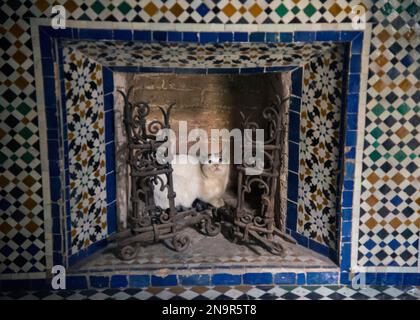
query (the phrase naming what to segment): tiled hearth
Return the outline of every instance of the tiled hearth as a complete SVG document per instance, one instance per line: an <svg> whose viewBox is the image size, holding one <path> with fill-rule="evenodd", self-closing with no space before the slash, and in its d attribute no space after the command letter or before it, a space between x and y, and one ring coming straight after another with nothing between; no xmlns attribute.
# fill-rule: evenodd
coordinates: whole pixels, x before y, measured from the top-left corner
<svg viewBox="0 0 420 320"><path fill-rule="evenodd" d="M3 120L0 129L1 158L0 187L0 279L22 279L18 285L34 287L48 276L53 265L62 264L69 267L69 283L76 288L112 286L112 281L122 281L134 286L212 285L295 284L348 284L356 273L366 273L368 283L391 284L419 284L419 221L417 133L419 124L419 84L418 80L419 44L416 32L419 8L415 1L393 2L366 1L368 23L363 30L354 30L351 18L352 1L300 1L220 2L216 4L180 2L169 7L151 2L119 1L114 5L104 5L102 0L89 5L63 0L68 12L67 29L55 30L50 27L49 10L52 1L5 2L0 5L2 57L6 62L0 69L2 75L0 112ZM115 72L223 74L291 72L292 96L289 112L289 151L286 231L297 240L299 247L288 247L287 255L280 260L257 248L235 247L221 236L210 240L195 232L192 250L181 256L159 244L145 248L139 258L129 263L117 261L108 250L107 238L117 230L114 119L114 76Z"/></svg>
<svg viewBox="0 0 420 320"><path fill-rule="evenodd" d="M117 271L132 270L185 269L194 270L194 268L205 269L231 268L240 270L245 268L258 269L262 267L267 268L298 269L313 268L337 270L337 266L328 258L301 246L285 243L286 254L282 257L274 256L258 245L240 245L232 243L221 234L214 237L207 237L192 228L187 231L192 237L191 248L184 252L180 253L163 244L159 243L141 248L139 255L134 260L122 261L115 256L115 246L110 246L103 251L74 266L74 272L89 271L113 270Z"/></svg>

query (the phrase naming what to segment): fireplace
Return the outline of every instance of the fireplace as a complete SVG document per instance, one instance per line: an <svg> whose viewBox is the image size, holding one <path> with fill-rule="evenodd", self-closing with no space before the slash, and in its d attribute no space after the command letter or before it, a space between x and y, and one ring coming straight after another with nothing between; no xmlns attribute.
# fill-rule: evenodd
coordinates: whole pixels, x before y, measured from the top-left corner
<svg viewBox="0 0 420 320"><path fill-rule="evenodd" d="M287 119L290 94L290 73L240 75L146 74L116 74L116 84L123 98L123 104L116 104L116 126L118 182L116 187L119 191L118 210L123 227L129 228L117 233L120 257L126 260L134 259L141 244L171 239L172 247L178 251L185 251L191 243L189 231L183 234L181 230L187 226L202 229L210 236L216 236L223 228L233 241L258 242L273 254L284 255L284 248L275 236L294 242L285 232L285 221L287 169L286 161ZM176 210L177 196L183 196L185 185L174 185L173 167L158 160L158 150L166 143L158 141L159 129L169 129L174 130L170 146L162 153L187 154L198 159L206 159L209 152L215 154L230 167L230 174L227 178L227 189L220 201L223 206L203 202ZM162 190L166 186L170 208L161 208L153 199L153 194ZM283 175L282 189L279 183ZM248 163L251 158L256 160Z"/></svg>
<svg viewBox="0 0 420 320"><path fill-rule="evenodd" d="M61 116L63 128L68 132L61 143L69 165L65 168L63 180L67 185L66 220L61 254L75 273L85 270L104 270L111 268L139 268L147 272L155 268L173 270L188 261L186 268L190 270L198 266L220 269L232 265L239 269L248 266L252 268L322 268L336 271L338 259L339 217L336 213L340 206L342 149L344 124L343 93L346 87L346 56L350 53L347 44L328 41L299 42L250 42L238 40L217 42L127 40L123 39L92 41L82 39L76 40L63 39L59 41L61 90L63 103ZM171 115L171 125L177 133L180 120L187 120L189 128L200 127L207 132L213 128L239 128L238 110L260 124L262 110L276 100L276 95L289 98L287 105L282 109L282 132L278 186L274 201L274 225L288 239L294 239L295 243L283 242L286 254L280 257L267 252L261 243L235 243L223 231L212 239L190 229L191 244L189 249L181 253L168 248L161 242L141 247L138 256L123 262L114 255L115 243L111 241L116 233L129 229L123 213L129 211L127 168L124 150L122 97L116 90L126 92L131 85L134 99L149 102L152 117L158 108L175 103ZM226 203L237 201L237 170L231 170L230 183L225 197ZM78 147L77 132L87 129L86 137L93 137L92 145ZM87 164L87 181L79 180L78 168L84 168L80 161ZM98 171L90 171L91 164L98 167ZM248 201L251 206L257 202L251 197ZM136 34L143 37L148 32Z"/></svg>

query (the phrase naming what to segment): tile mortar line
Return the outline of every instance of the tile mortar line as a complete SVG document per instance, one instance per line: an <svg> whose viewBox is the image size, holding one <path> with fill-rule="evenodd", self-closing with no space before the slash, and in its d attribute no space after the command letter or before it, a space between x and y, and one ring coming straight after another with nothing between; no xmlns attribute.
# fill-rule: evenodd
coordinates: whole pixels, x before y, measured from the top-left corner
<svg viewBox="0 0 420 320"><path fill-rule="evenodd" d="M281 24L241 24L183 23L163 23L155 22L151 23L141 22L122 22L96 21L83 21L70 19L66 21L68 28L83 29L122 30L143 31L169 31L192 32L254 32L280 32L309 31L315 32L320 31L355 31L351 23L303 23ZM41 26L51 26L51 19L47 18L38 18L30 17L31 23ZM366 31L371 23L366 23Z"/></svg>
<svg viewBox="0 0 420 320"><path fill-rule="evenodd" d="M358 116L357 135L355 163L354 176L353 198L352 205L352 228L350 260L350 272L357 271L357 258L359 247L358 248L359 240L359 228L361 193L361 181L363 166L363 149L364 139L366 104L366 90L368 83L367 78L361 77L358 106ZM361 72L361 74L367 73L368 69L371 34L371 24L367 24L365 29L363 42ZM357 150L361 150L358 153Z"/></svg>
<svg viewBox="0 0 420 320"><path fill-rule="evenodd" d="M53 246L52 241L52 216L50 203L51 203L49 166L48 151L48 146L47 125L45 110L44 90L42 73L43 73L42 67L40 41L40 35L38 26L30 24L30 31L32 36L34 63L34 79L38 84L35 89L37 104L38 125L41 124L38 128L40 151L41 172L42 171L41 177L43 201L44 219L43 223L45 227L44 229L45 239L46 239L44 249L46 261L44 276L47 276L47 270L52 267L53 263L51 254ZM44 129L41 128L44 123ZM37 60L41 63L36 63Z"/></svg>

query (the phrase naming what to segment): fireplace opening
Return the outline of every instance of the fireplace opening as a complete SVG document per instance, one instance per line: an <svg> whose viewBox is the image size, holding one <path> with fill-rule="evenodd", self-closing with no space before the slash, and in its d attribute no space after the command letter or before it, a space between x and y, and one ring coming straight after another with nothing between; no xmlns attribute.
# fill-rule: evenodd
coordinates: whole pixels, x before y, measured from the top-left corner
<svg viewBox="0 0 420 320"><path fill-rule="evenodd" d="M208 133L209 140L201 143L210 143L211 129L225 129L230 130L241 127L241 113L248 116L250 120L263 127L264 121L262 114L263 108L273 103L277 97L287 96L290 92L291 80L291 72L275 72L271 73L243 74L200 74L166 73L114 73L114 88L127 93L128 88L133 87L132 96L133 101L145 101L149 103L150 111L149 119L160 119L161 115L158 107L176 104L171 111L170 126L179 137L180 122L186 122L188 132L199 127ZM112 243L104 250L93 255L81 263L73 266L74 270L106 268L111 267L115 269L131 267L152 268L167 268L183 266L190 267L222 268L227 266L242 267L328 268L336 268L335 264L327 257L297 244L284 242L285 254L280 257L272 254L258 244L234 243L224 231L214 237L208 237L195 228L189 228L188 232L191 238L191 245L185 252L177 252L164 241L141 247L137 256L129 261L120 260L115 255L115 248ZM121 230L127 229L127 215L130 211L130 195L129 169L127 165L126 152L127 140L125 134L124 119L124 100L119 94L115 94L114 110L117 193L117 211ZM281 140L280 167L277 191L274 204L274 215L276 227L282 231L286 229L288 185L288 153L289 107L282 109L281 113L283 135ZM233 141L230 141L230 171L227 189L223 197L225 203L235 207L237 201L238 175L234 161ZM244 201L251 209L259 209L261 190L253 186L251 191ZM191 148L195 142L189 141L187 148ZM178 144L176 151L180 152Z"/></svg>
<svg viewBox="0 0 420 320"><path fill-rule="evenodd" d="M237 141L231 135L228 142L219 137L216 141L212 141L211 130L238 130L242 126L241 113L264 129L265 121L262 115L263 108L273 103L277 96L286 95L290 81L288 73L274 73L243 75L168 74L164 73L125 73L116 77L121 79L125 92L129 87L133 87L132 101L148 101L150 108L149 121L159 120L162 116L158 106L168 106L175 103L170 115L170 124L176 135L176 153L186 153L180 149L180 130L184 129L190 135L194 129L201 129L208 135L187 143L187 152L190 152L192 146L203 146L207 154L202 155L199 150L195 155L200 158L212 153L211 144L216 145L216 153L220 155L223 143L228 146L229 152L228 159L230 164L229 176L226 196L228 201L235 197L237 187L237 175L234 145L244 143L244 141ZM284 168L281 173L283 186L280 190L286 190L287 179L286 175L287 167L287 148L285 143L287 136L287 132L283 139L281 155ZM283 194L279 201L278 213L276 216L278 223L282 223L285 212L281 212L281 198L285 199L287 195ZM258 200L258 189L251 193L248 202L250 206L255 206L254 202ZM287 108L282 116L284 130L288 125ZM117 154L123 153L125 144L124 137L122 137L121 150L117 150ZM120 106L116 113L122 115L123 110ZM127 167L123 163L119 163L117 167ZM264 130L266 140L270 134ZM121 176L122 186L126 177ZM122 122L117 120L116 126L120 126Z"/></svg>

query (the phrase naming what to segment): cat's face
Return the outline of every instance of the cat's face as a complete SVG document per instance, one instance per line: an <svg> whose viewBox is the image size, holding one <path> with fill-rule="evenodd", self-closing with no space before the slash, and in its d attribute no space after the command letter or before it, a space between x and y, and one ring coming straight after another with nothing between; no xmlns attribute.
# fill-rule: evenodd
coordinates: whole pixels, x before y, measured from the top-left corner
<svg viewBox="0 0 420 320"><path fill-rule="evenodd" d="M205 175L208 176L223 176L227 174L229 169L229 165L228 163L224 163L222 157L219 155L210 155L209 158L202 163L202 169Z"/></svg>

